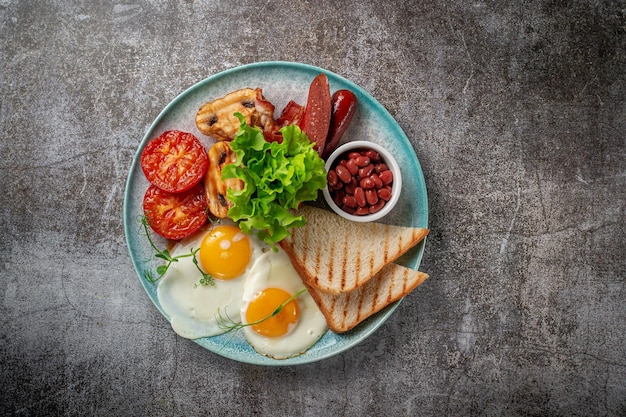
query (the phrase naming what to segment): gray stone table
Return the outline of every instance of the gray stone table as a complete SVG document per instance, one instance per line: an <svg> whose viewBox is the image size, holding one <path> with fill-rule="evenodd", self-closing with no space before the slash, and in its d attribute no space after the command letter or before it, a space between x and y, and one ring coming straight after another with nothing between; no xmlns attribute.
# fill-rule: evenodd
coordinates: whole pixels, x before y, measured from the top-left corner
<svg viewBox="0 0 626 417"><path fill-rule="evenodd" d="M0 253L1 344L0 349L0 414L22 416L148 415L433 416L579 416L626 415L626 243L625 2L495 1L243 1L103 2L0 0ZM404 301L388 321L361 344L327 360L295 367L261 367L228 360L176 335L146 295L132 266L123 231L123 194L131 160L147 128L168 102L194 83L223 70L249 63L272 60L295 61L326 68L362 86L387 108L407 134L421 162L429 192L430 233L421 267L431 278Z"/></svg>

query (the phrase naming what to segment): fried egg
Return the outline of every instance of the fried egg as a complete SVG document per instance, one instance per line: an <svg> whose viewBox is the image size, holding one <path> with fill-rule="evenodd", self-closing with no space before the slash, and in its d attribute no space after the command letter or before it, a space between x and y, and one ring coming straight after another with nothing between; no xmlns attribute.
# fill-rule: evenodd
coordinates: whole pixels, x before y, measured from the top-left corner
<svg viewBox="0 0 626 417"><path fill-rule="evenodd" d="M235 224L227 220L223 220L220 224L198 233L176 244L171 251L172 257L179 257L177 262L172 262L158 285L157 292L158 299L164 311L169 315L172 328L180 336L191 339L222 334L225 330L219 325L226 321L238 324L243 293L243 287L247 276L263 253L269 250L268 246L253 236L244 234ZM203 277L198 268L213 277L214 285L204 285L200 282ZM194 257L198 265L194 263L193 251L200 248Z"/></svg>
<svg viewBox="0 0 626 417"><path fill-rule="evenodd" d="M277 252L270 251L261 255L246 278L243 290L243 298L241 306L241 321L246 339L255 350L261 354L277 359L286 359L303 353L316 343L327 331L326 320L304 285L286 253L280 248ZM279 313L272 315L279 306L303 290L303 292L283 306Z"/></svg>

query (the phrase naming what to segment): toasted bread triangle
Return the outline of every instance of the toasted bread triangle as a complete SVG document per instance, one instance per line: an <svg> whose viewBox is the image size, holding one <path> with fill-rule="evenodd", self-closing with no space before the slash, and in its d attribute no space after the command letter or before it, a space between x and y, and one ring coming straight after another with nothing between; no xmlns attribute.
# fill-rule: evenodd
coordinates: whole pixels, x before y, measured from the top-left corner
<svg viewBox="0 0 626 417"><path fill-rule="evenodd" d="M351 291L363 285L386 265L395 260L422 240L428 233L429 229L389 225L381 223L358 223L347 220L327 210L309 206L302 206L298 212L306 217L306 226L292 229L292 235L280 241L280 246L285 250L306 285L322 291L334 294Z"/></svg>
<svg viewBox="0 0 626 417"><path fill-rule="evenodd" d="M383 309L390 304L402 298L418 286L428 278L427 274L392 263L387 265L377 274L364 285L349 293L331 294L308 286L309 291L319 307L330 329L336 333L343 333L353 328L367 318Z"/></svg>

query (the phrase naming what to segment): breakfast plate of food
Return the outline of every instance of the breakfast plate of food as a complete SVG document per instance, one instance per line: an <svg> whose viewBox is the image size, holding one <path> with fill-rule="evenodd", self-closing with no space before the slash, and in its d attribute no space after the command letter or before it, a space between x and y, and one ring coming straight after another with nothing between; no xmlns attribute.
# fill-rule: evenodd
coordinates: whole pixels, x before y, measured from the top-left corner
<svg viewBox="0 0 626 417"><path fill-rule="evenodd" d="M334 73L311 65L289 62L260 62L223 71L191 86L166 106L151 124L139 145L129 171L124 198L124 223L127 246L141 285L177 335L190 340L219 355L249 364L286 366L318 361L348 350L375 332L395 311L402 299L429 277L419 270L428 231L428 204L424 177L416 153L404 132L388 111L360 86Z"/></svg>

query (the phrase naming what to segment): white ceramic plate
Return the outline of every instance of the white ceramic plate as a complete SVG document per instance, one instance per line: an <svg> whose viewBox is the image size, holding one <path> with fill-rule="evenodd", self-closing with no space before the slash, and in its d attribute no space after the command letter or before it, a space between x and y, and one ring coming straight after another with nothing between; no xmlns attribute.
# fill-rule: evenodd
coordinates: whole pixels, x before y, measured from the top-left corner
<svg viewBox="0 0 626 417"><path fill-rule="evenodd" d="M146 133L139 146L132 163L127 181L124 200L124 221L125 233L130 255L140 281L151 300L169 321L157 299L157 283L151 283L144 278L144 271L151 268L154 272L159 264L143 232L141 224L143 196L149 184L142 172L139 159L145 145L166 130L175 129L190 132L203 141L207 147L215 141L202 135L195 126L195 114L201 105L235 90L247 87L263 89L264 96L275 105L278 115L290 99L305 105L311 79L323 71L330 81L331 93L339 89L349 89L357 95L358 109L342 141L367 140L381 144L395 156L402 170L403 187L400 199L394 210L382 221L407 226L428 227L428 208L426 188L422 171L414 151L405 134L390 114L369 94L360 87L340 76L323 69L303 64L287 62L261 62L231 69L212 76L194 85L179 95L159 114ZM319 342L303 355L285 360L275 360L256 353L245 340L243 332L199 339L194 341L214 353L235 360L251 364L284 366L314 362L346 351L369 336L389 318L400 302L396 302L347 333L338 335L329 331ZM397 262L413 269L418 269L423 254L425 242L421 242Z"/></svg>

